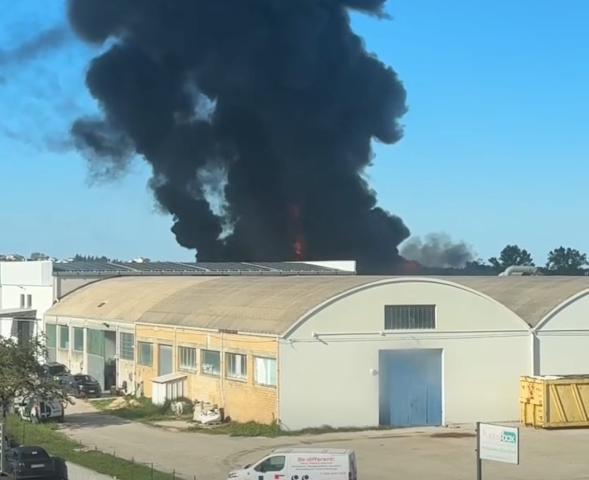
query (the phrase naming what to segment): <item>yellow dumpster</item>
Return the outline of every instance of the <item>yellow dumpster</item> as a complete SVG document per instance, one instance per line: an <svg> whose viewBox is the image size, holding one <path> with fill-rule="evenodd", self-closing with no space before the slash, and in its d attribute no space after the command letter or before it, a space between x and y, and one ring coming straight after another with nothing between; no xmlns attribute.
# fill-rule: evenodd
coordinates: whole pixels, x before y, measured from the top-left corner
<svg viewBox="0 0 589 480"><path fill-rule="evenodd" d="M579 427L589 427L589 375L567 375L563 376L525 376L520 378L520 405L521 409L520 420L524 425L547 429L554 428Z"/></svg>

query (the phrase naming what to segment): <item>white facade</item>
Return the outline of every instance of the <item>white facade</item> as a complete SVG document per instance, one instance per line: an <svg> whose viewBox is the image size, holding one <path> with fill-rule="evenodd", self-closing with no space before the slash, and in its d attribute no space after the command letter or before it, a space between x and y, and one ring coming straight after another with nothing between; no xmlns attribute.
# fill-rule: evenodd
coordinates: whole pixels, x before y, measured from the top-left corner
<svg viewBox="0 0 589 480"><path fill-rule="evenodd" d="M589 288L566 300L546 316L533 330L536 363L535 368L535 375L556 375L589 374Z"/></svg>
<svg viewBox="0 0 589 480"><path fill-rule="evenodd" d="M132 334L134 343L134 324L121 323L109 321L109 323L73 318L56 317L49 315L45 315L45 324L56 324L56 346L49 345L50 359L65 364L72 372L86 374L94 376L103 389L108 389L112 385L106 385L105 378L105 365L107 361L112 360L116 361L116 385L121 388L126 381L128 391L135 392L135 381L134 377L135 367L134 359L121 358L121 333ZM88 347L88 329L101 331L105 333L104 357L99 357L90 353ZM74 340L74 330L76 329L83 329L83 347L76 346ZM68 336L69 340L66 345L60 343L60 331L63 327L69 330Z"/></svg>
<svg viewBox="0 0 589 480"><path fill-rule="evenodd" d="M519 416L519 378L532 372L532 344L529 326L508 308L486 296L463 286L435 279L413 279L408 277L387 280L356 289L333 299L309 313L281 340L279 360L280 380L279 389L281 421L288 430L323 425L364 427L378 425L381 396L379 385L379 351L406 349L442 349L442 424L517 420ZM414 330L384 331L384 305L418 305L436 304L436 330Z"/></svg>
<svg viewBox="0 0 589 480"><path fill-rule="evenodd" d="M3 310L26 308L31 308L37 311L35 325L32 329L32 335L43 332L42 322L43 314L52 306L54 299L54 280L52 272L52 262L45 261L41 262L0 262L0 282L1 286L0 293L1 297L0 305ZM0 318L0 334L5 337L16 337L16 322L11 318Z"/></svg>
<svg viewBox="0 0 589 480"><path fill-rule="evenodd" d="M28 262L0 262L0 309L6 310L24 308L31 308L36 310L36 319L31 334L44 333L43 321L45 312L59 299L71 292L104 277L88 275L55 276L53 269L53 261L30 261ZM0 318L0 335L7 337L16 337L16 324L11 317L5 318Z"/></svg>

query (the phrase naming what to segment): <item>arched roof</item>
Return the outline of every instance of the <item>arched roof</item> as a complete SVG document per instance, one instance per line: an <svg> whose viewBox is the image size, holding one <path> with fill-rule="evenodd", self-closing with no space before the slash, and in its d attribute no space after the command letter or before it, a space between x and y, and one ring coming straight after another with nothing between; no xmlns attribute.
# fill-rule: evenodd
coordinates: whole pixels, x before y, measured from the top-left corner
<svg viewBox="0 0 589 480"><path fill-rule="evenodd" d="M282 335L307 312L334 297L377 282L426 282L439 281L450 282L481 292L509 308L529 324L534 325L555 307L571 296L589 288L589 277L403 277L339 276L291 277L119 277L95 282L69 294L47 311L46 316L77 318L103 321L134 322L211 329L222 329Z"/></svg>

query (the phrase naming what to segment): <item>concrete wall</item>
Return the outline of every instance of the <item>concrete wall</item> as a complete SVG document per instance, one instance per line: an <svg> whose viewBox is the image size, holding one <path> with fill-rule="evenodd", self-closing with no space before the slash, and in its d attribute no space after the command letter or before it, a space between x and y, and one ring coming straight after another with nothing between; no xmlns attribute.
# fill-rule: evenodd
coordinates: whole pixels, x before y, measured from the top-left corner
<svg viewBox="0 0 589 480"><path fill-rule="evenodd" d="M335 427L352 426L374 426L379 424L379 350L398 349L443 348L443 418L445 424L481 421L506 421L519 419L519 376L531 373L532 365L531 337L528 326L510 310L481 294L473 292L459 285L432 281L400 281L367 288L341 298L325 308L318 310L280 343L280 419L286 428L295 429L329 424ZM437 308L437 329L430 331L388 331L384 335L384 305L435 304Z"/></svg>
<svg viewBox="0 0 589 480"><path fill-rule="evenodd" d="M0 292L0 304L3 309L21 308L21 295L31 295L32 304L31 308L37 309L37 322L32 334L43 332L42 318L44 314L53 304L53 289L52 262L0 262L0 281L2 285ZM16 334L12 319L0 319L0 335L8 337Z"/></svg>
<svg viewBox="0 0 589 480"><path fill-rule="evenodd" d="M568 300L558 307L542 322L535 328L536 360L536 374L545 375L578 374L589 374L589 289Z"/></svg>
<svg viewBox="0 0 589 480"><path fill-rule="evenodd" d="M105 338L105 355L106 359L119 357L120 351L120 333L123 332L134 334L134 325L114 322L109 323L110 328L106 328L102 322L75 318L57 317L46 315L45 322L52 323L57 325L57 337L56 360L68 366L72 372L88 374L87 336L86 329L102 330L106 332L111 332L116 340L115 342L109 341ZM131 394L135 391L135 365L133 360L127 360L117 359L117 386L122 388L122 382L126 380ZM70 337L69 348L65 350L59 348L59 326L66 325L70 328ZM84 348L83 352L74 351L74 327L84 328ZM99 379L101 383L104 381Z"/></svg>
<svg viewBox="0 0 589 480"><path fill-rule="evenodd" d="M259 386L254 383L253 365L255 356L277 358L277 342L275 338L267 337L226 334L170 327L159 327L137 324L136 329L136 342L147 342L153 344L153 363L151 367L137 365L136 379L144 382L144 394L150 398L152 389L150 380L158 375L158 344L173 346L175 372L179 371L178 358L178 347L183 346L197 349L197 372L183 372L188 374L188 388L190 398L215 403L225 408L226 415L237 421L255 421L263 423L269 423L277 419L277 389L272 387ZM247 355L247 379L243 381L227 378L225 374L225 352L237 353ZM221 352L221 375L217 377L201 373L201 349L215 350ZM139 349L136 345L136 360L139 356Z"/></svg>

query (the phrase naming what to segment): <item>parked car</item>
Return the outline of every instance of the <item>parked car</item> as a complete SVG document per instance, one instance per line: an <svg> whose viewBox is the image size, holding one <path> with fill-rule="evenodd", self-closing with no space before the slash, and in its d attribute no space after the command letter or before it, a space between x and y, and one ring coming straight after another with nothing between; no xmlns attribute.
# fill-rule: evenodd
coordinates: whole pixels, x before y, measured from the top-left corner
<svg viewBox="0 0 589 480"><path fill-rule="evenodd" d="M61 423L64 421L65 411L65 404L58 400L45 400L33 397L26 397L18 400L14 405L14 410L23 420L27 420L35 423L55 420Z"/></svg>
<svg viewBox="0 0 589 480"><path fill-rule="evenodd" d="M57 362L48 362L42 365L43 373L48 377L56 379L56 380L63 376L70 375L70 371L67 366L61 363Z"/></svg>
<svg viewBox="0 0 589 480"><path fill-rule="evenodd" d="M85 374L76 374L61 377L59 381L66 389L68 391L77 398L100 398L102 394L102 389L100 383L92 376Z"/></svg>
<svg viewBox="0 0 589 480"><path fill-rule="evenodd" d="M55 461L47 452L44 448L37 446L21 446L10 449L5 456L4 473L9 475L12 480L62 480L56 468Z"/></svg>

